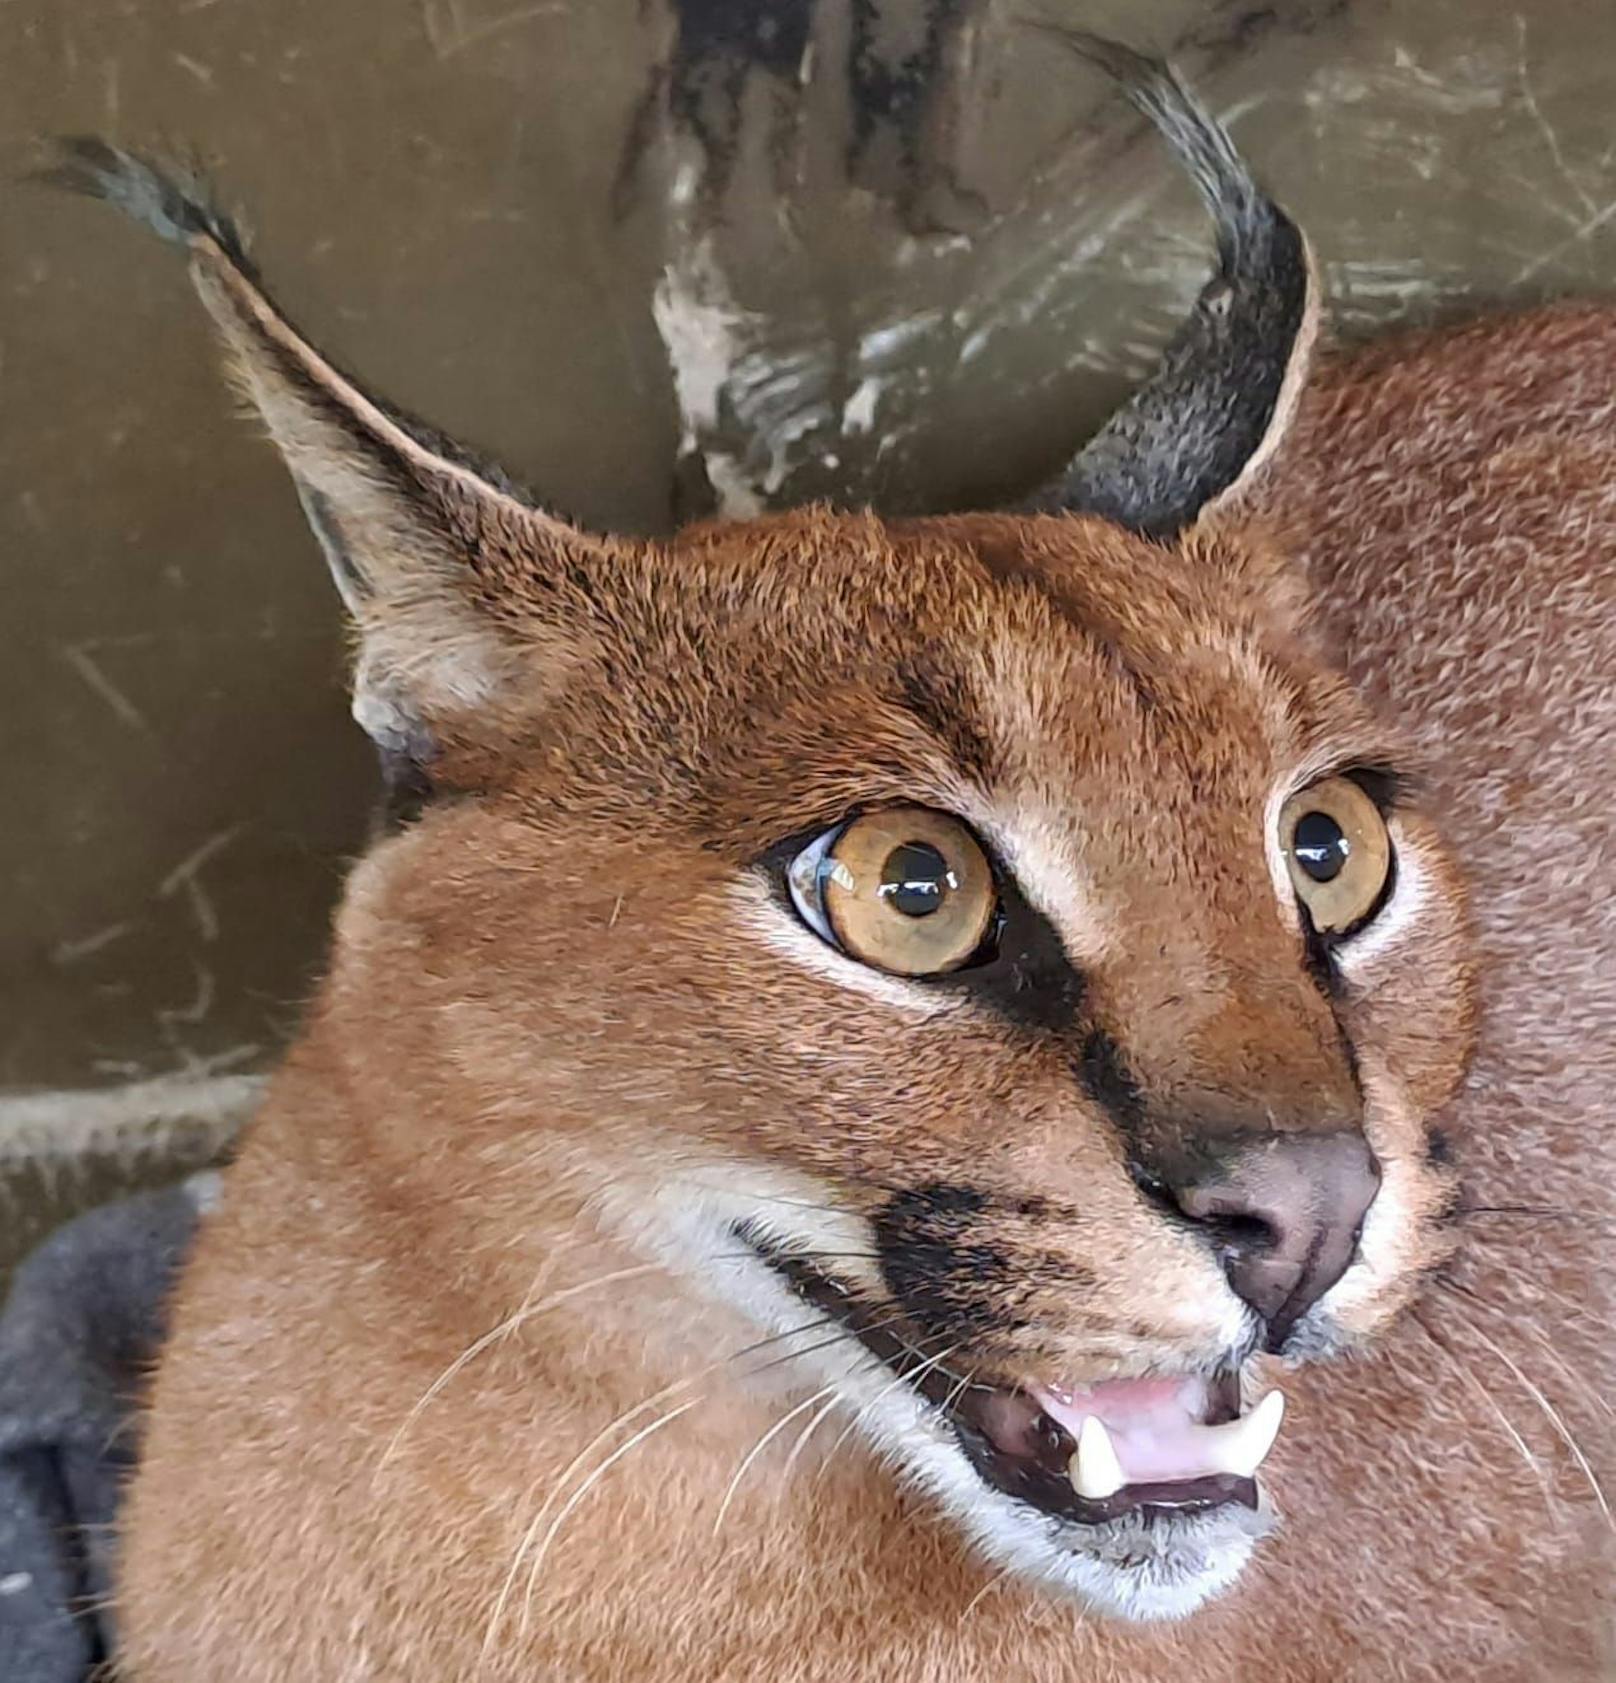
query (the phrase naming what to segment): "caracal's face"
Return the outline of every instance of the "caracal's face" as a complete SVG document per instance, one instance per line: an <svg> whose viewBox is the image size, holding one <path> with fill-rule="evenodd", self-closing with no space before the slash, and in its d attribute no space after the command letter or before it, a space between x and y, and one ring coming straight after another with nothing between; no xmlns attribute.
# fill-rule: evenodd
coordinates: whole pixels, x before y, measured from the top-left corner
<svg viewBox="0 0 1616 1683"><path fill-rule="evenodd" d="M1392 739L1309 651L1283 566L1211 535L1156 547L1093 520L981 518L892 525L816 512L749 526L697 530L615 586L608 633L575 651L531 735L480 766L478 796L434 811L363 867L364 905L426 942L456 1004L444 1053L533 1121L535 1197L542 1197L549 1129L594 1166L603 1216L773 1335L828 1317L846 1334L800 1357L803 1382L837 1387L864 1433L998 1563L1135 1618L1183 1613L1233 1581L1272 1515L1255 1473L1280 1421L1248 1371L1254 1353L1307 1362L1370 1341L1445 1255L1452 1187L1431 1129L1459 1076L1469 1034L1461 903Z"/></svg>

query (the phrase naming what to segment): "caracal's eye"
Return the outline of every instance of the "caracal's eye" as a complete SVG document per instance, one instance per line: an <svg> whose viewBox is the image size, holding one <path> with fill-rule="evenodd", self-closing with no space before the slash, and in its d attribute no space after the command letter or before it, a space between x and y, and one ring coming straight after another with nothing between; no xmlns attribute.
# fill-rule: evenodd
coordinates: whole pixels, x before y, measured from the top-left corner
<svg viewBox="0 0 1616 1683"><path fill-rule="evenodd" d="M1318 933L1341 935L1352 931L1374 912L1383 895L1391 869L1392 849L1387 827L1375 803L1358 784L1344 777L1329 778L1292 796L1280 814L1280 839L1295 890Z"/></svg>
<svg viewBox="0 0 1616 1683"><path fill-rule="evenodd" d="M823 938L857 960L895 974L917 977L946 973L982 956L998 914L998 896L990 861L970 831L956 819L928 808L902 807L870 812L822 835L796 856L786 871L790 894L801 917Z"/></svg>

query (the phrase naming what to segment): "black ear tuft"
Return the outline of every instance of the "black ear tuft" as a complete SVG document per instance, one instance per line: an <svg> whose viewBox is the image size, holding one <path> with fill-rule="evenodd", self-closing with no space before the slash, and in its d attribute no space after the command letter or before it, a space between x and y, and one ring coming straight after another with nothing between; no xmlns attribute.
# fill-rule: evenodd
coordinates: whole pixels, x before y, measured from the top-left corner
<svg viewBox="0 0 1616 1683"><path fill-rule="evenodd" d="M206 185L194 169L160 168L143 158L94 136L65 136L50 142L48 160L32 177L45 184L109 202L171 244L190 245L199 235L211 238L244 274L253 275L241 231L233 220L214 206Z"/></svg>
<svg viewBox="0 0 1616 1683"><path fill-rule="evenodd" d="M1261 190L1223 129L1166 65L1094 36L1043 26L1080 56L1114 75L1186 166L1215 224L1218 265L1188 319L1166 348L1159 371L1106 424L1055 482L1027 502L1028 508L1097 513L1153 539L1173 536L1259 465L1282 433L1311 350L1316 304L1307 244L1291 219Z"/></svg>

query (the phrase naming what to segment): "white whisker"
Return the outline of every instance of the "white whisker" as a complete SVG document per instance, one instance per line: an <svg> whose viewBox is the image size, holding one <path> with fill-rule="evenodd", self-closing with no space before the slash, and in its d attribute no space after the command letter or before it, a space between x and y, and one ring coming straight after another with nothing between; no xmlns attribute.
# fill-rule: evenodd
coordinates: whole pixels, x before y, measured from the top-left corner
<svg viewBox="0 0 1616 1683"><path fill-rule="evenodd" d="M934 1357L922 1367L898 1373L873 1397L860 1406L831 1446L816 1476L816 1480L823 1477L837 1454L859 1426L860 1422L890 1394L933 1363L944 1360L958 1349L958 1344L946 1348L940 1356Z"/></svg>
<svg viewBox="0 0 1616 1683"><path fill-rule="evenodd" d="M498 1325L481 1335L443 1370L412 1407L377 1463L376 1474L380 1473L392 1459L410 1428L429 1405L477 1355L530 1320L585 1292L632 1277L663 1271L660 1264L646 1264L614 1271L556 1293L535 1304L525 1303Z"/></svg>
<svg viewBox="0 0 1616 1683"><path fill-rule="evenodd" d="M831 1324L832 1317L824 1315L785 1331L752 1342L656 1392L617 1416L590 1439L554 1480L550 1491L520 1540L491 1615L483 1643L483 1654L490 1652L521 1567L556 1499L594 1451L632 1420L713 1373L760 1350ZM528 1592L524 1598L524 1622L526 1626L535 1573L530 1571ZM578 1495L615 1459L615 1453L587 1478ZM825 1346L817 1343L779 1361L806 1354ZM547 1549L558 1527L553 1525L542 1546ZM680 1413L704 1399L699 1396L673 1413ZM750 1371L749 1376L777 1364L773 1361ZM571 1511L574 1501L570 1501L560 1517Z"/></svg>
<svg viewBox="0 0 1616 1683"><path fill-rule="evenodd" d="M705 1398L696 1397L663 1414L635 1433L597 1466L561 1508L535 1553L528 1574L528 1582L523 1606L522 1629L524 1637L529 1630L532 1597L537 1578L552 1542L566 1520L588 1493L614 1465L650 1436L700 1404ZM485 1641L484 1656L489 1652Z"/></svg>
<svg viewBox="0 0 1616 1683"><path fill-rule="evenodd" d="M979 1364L961 1377L945 1398L941 1405L941 1411L945 1414L951 1413L959 1399L971 1385L980 1371Z"/></svg>
<svg viewBox="0 0 1616 1683"><path fill-rule="evenodd" d="M1463 1382L1477 1394L1497 1418L1505 1433L1541 1486L1548 1506L1553 1509L1551 1489L1542 1465L1492 1394L1461 1360L1444 1339L1416 1315L1414 1319L1429 1340L1445 1357Z"/></svg>
<svg viewBox="0 0 1616 1683"><path fill-rule="evenodd" d="M1566 1361L1552 1342L1540 1329L1492 1302L1480 1293L1468 1288L1460 1289L1453 1281L1447 1281L1447 1290L1464 1301L1488 1312L1509 1318L1513 1331L1530 1333L1533 1337L1534 1353L1550 1362L1593 1408L1616 1419L1616 1407ZM1570 1318L1593 1319L1563 1295L1535 1282L1533 1289L1535 1295L1558 1303L1569 1312Z"/></svg>
<svg viewBox="0 0 1616 1683"><path fill-rule="evenodd" d="M812 1435L822 1421L838 1406L847 1400L838 1393L831 1395L829 1400L810 1420L798 1438L782 1468L779 1481L782 1492L787 1485L791 1474Z"/></svg>
<svg viewBox="0 0 1616 1683"><path fill-rule="evenodd" d="M486 1630L482 1649L485 1659L489 1654L522 1564L556 1498L576 1471L583 1466L594 1450L625 1424L693 1383L698 1375L667 1386L618 1416L591 1438L555 1479L551 1491L524 1532L503 1582Z"/></svg>
<svg viewBox="0 0 1616 1683"><path fill-rule="evenodd" d="M825 1387L791 1409L762 1435L742 1460L726 1489L713 1524L713 1534L717 1536L744 1475L771 1441L792 1421L828 1394L834 1394L836 1386L832 1384Z"/></svg>
<svg viewBox="0 0 1616 1683"><path fill-rule="evenodd" d="M990 1592L1001 1586L1012 1574L1013 1568L1006 1568L987 1580L975 1593L968 1602L959 1617L959 1622L963 1623Z"/></svg>
<svg viewBox="0 0 1616 1683"><path fill-rule="evenodd" d="M1586 1399L1598 1410L1616 1420L1616 1407L1605 1397L1598 1392L1588 1380L1574 1370L1547 1340L1539 1339L1538 1346L1540 1353L1548 1358L1574 1387L1578 1388Z"/></svg>
<svg viewBox="0 0 1616 1683"><path fill-rule="evenodd" d="M1551 1404L1540 1389L1505 1351L1481 1329L1472 1323L1467 1329L1480 1339L1515 1378L1540 1409L1572 1457L1587 1483L1609 1527L1616 1532L1616 1522L1602 1487L1580 1445L1558 1412Z"/></svg>

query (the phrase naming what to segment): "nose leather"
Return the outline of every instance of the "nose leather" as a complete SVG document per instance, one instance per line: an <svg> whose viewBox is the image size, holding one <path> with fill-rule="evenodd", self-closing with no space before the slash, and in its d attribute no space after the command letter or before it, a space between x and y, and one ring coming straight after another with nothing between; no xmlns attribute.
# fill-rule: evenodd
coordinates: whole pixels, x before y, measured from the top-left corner
<svg viewBox="0 0 1616 1683"><path fill-rule="evenodd" d="M1353 1259L1364 1219L1380 1187L1380 1169L1365 1139L1355 1129L1328 1133L1284 1134L1203 1143L1192 1168L1167 1180L1168 1192L1182 1214L1195 1223L1220 1257L1232 1289L1265 1323L1269 1348L1278 1350L1296 1323L1341 1277Z"/></svg>

